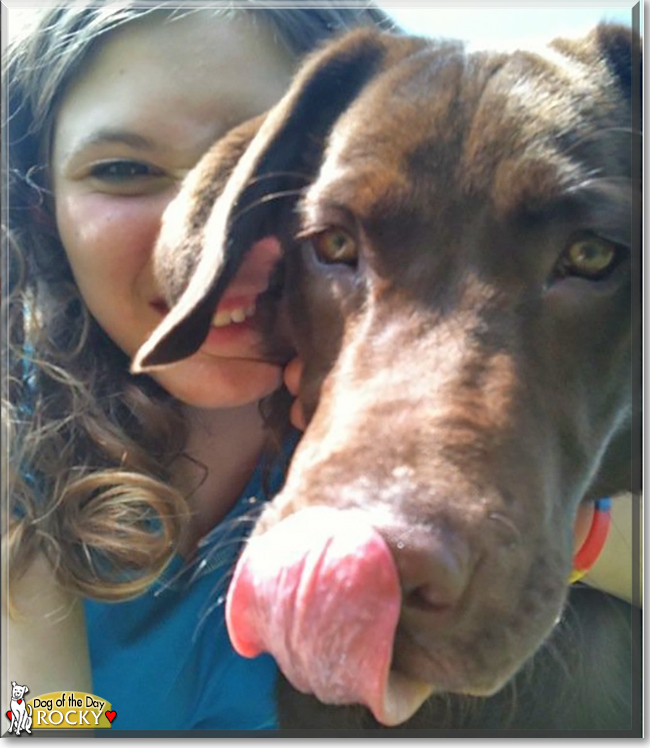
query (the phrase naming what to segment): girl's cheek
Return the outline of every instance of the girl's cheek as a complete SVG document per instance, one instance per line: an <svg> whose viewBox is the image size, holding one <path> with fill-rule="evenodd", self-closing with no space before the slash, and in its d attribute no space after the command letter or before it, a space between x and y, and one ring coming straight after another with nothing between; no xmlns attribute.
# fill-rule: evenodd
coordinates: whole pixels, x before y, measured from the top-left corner
<svg viewBox="0 0 650 748"><path fill-rule="evenodd" d="M136 268L149 262L160 227L161 215L172 196L118 197L98 194L65 197L57 203L57 221L64 246L74 270L74 266L107 265L106 269L124 267Z"/></svg>

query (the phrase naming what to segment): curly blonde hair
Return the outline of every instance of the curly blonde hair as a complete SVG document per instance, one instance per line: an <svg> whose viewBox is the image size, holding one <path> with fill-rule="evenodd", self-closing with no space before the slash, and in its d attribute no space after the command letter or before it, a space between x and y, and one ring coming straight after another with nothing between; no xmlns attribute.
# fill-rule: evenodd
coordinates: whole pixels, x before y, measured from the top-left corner
<svg viewBox="0 0 650 748"><path fill-rule="evenodd" d="M34 12L33 21L7 48L3 68L5 102L3 183L4 187L3 248L4 266L2 296L5 343L3 350L3 425L6 449L3 530L12 577L24 571L38 549L47 555L62 587L98 600L124 599L139 594L159 575L172 558L188 512L185 488L173 484L174 465L183 458L186 434L180 405L149 377L132 377L125 354L112 342L89 313L75 283L57 231L48 176L53 123L63 96L103 39L121 26L152 12L185 13L180 2L145 7L137 0L103 4L91 1ZM387 16L370 6L355 10L331 8L281 10L256 4L254 9L236 10L223 2L215 12L248 13L274 27L277 37L297 59L334 34L357 25L391 25Z"/></svg>

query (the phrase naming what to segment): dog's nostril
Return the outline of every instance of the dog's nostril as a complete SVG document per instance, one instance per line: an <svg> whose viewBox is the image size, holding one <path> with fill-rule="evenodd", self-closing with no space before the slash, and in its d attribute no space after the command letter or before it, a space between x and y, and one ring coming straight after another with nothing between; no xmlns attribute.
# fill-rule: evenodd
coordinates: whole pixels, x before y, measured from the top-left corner
<svg viewBox="0 0 650 748"><path fill-rule="evenodd" d="M409 532L407 537L392 543L389 536L388 542L396 562L402 588L404 607L415 609L425 612L441 612L450 610L456 606L468 586L472 572L469 549L456 537L442 537L424 530L420 532Z"/></svg>
<svg viewBox="0 0 650 748"><path fill-rule="evenodd" d="M445 600L440 594L434 585L424 585L404 593L403 604L405 607L418 609L427 612L443 612L449 610L452 606L449 600Z"/></svg>

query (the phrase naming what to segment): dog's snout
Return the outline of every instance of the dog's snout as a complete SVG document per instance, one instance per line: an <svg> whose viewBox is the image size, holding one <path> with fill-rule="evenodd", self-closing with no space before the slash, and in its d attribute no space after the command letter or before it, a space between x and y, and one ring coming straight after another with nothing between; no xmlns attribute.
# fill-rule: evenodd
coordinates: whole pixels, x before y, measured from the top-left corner
<svg viewBox="0 0 650 748"><path fill-rule="evenodd" d="M456 607L465 593L471 578L473 566L469 546L452 532L433 531L428 528L411 528L404 533L388 530L383 531L395 560L401 583L404 608L420 610L426 613L448 613Z"/></svg>

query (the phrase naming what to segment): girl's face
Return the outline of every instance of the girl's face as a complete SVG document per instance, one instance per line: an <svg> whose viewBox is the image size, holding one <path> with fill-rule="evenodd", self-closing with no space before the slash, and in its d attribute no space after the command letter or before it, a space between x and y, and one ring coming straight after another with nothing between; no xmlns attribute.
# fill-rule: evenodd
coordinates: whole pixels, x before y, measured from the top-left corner
<svg viewBox="0 0 650 748"><path fill-rule="evenodd" d="M152 253L164 209L177 192L179 184L209 146L233 126L271 107L286 90L292 71L292 57L273 40L272 30L243 16L232 19L217 18L208 11L198 11L173 21L152 17L134 23L110 37L76 83L68 91L59 110L54 132L52 167L57 225L77 283L91 313L116 344L131 358L164 315L152 273ZM270 270L280 253L274 240L262 241L229 288L219 309L219 318L200 351L184 361L156 371L153 376L171 394L187 404L205 408L230 407L250 403L271 392L280 381L281 370L257 359L258 334L242 318L250 314L256 298L266 287Z"/></svg>

